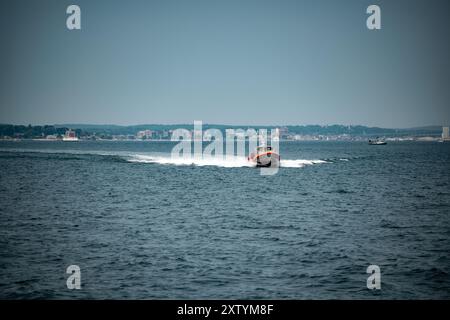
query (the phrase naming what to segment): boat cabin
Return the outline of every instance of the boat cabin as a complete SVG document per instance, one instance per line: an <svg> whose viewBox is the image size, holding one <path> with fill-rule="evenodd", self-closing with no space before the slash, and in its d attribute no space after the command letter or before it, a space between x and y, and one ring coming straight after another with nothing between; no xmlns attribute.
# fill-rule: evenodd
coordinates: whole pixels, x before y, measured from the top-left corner
<svg viewBox="0 0 450 320"><path fill-rule="evenodd" d="M257 151L258 155L260 153L269 152L267 151L272 151L272 147L270 146L259 146L261 147L257 147Z"/></svg>

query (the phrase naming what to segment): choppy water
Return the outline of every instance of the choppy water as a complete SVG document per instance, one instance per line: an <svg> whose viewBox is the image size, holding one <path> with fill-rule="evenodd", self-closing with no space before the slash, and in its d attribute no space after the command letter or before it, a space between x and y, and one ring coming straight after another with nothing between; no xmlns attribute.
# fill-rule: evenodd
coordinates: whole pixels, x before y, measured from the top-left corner
<svg viewBox="0 0 450 320"><path fill-rule="evenodd" d="M0 142L0 298L320 298L396 298L450 298L450 143L391 143L386 146L370 146L364 143L324 142L281 142L282 167L275 176L261 176L258 170L237 159L234 163L174 163L169 156L173 144L168 142L74 142ZM382 289L373 293L366 288L366 268L371 264L380 265ZM73 264L81 266L82 290L67 290L65 268Z"/></svg>

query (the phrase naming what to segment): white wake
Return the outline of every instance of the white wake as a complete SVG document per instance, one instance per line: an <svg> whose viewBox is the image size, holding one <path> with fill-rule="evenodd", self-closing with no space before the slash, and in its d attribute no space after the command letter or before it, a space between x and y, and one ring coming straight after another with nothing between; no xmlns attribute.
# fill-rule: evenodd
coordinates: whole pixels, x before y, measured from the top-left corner
<svg viewBox="0 0 450 320"><path fill-rule="evenodd" d="M243 157L217 158L219 157L203 158L187 157L173 158L169 156L156 156L137 154L128 158L128 162L139 163L152 163L165 165L188 166L186 165L205 166L213 166L230 168L243 167L255 167L254 163L248 161L247 158ZM313 160L299 159L291 160L285 159L287 160L281 160L280 165L281 167L290 168L300 168L309 165L329 163L329 162L322 160Z"/></svg>
<svg viewBox="0 0 450 320"><path fill-rule="evenodd" d="M283 160L282 158L281 163L281 167L294 168L299 168L303 167L307 165L322 164L329 163L328 161L320 160L308 160L304 159L288 160L289 159Z"/></svg>
<svg viewBox="0 0 450 320"><path fill-rule="evenodd" d="M188 157L172 158L170 155L161 153L156 155L143 153L137 154L126 151L72 150L63 149L59 150L51 149L0 149L0 152L36 153L59 154L86 155L111 156L118 156L124 160L134 163L151 163L165 165L188 166L192 165L197 166L212 166L229 168L248 167L256 167L254 163L248 161L246 157L239 157L237 156L224 158L220 157L200 158ZM335 161L331 160L319 160L297 159L282 159L279 166L286 168L301 168L310 165L331 163ZM338 159L341 161L350 161L347 159Z"/></svg>

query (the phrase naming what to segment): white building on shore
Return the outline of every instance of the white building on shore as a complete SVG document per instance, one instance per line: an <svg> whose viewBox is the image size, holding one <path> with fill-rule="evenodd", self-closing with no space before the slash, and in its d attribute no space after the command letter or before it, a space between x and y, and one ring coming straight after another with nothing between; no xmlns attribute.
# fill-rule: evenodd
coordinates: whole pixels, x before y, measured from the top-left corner
<svg viewBox="0 0 450 320"><path fill-rule="evenodd" d="M442 139L445 141L450 141L449 131L449 127L443 127L442 135Z"/></svg>
<svg viewBox="0 0 450 320"><path fill-rule="evenodd" d="M151 139L153 136L153 131L151 130L142 130L144 131L139 131L136 136L137 136L138 139Z"/></svg>

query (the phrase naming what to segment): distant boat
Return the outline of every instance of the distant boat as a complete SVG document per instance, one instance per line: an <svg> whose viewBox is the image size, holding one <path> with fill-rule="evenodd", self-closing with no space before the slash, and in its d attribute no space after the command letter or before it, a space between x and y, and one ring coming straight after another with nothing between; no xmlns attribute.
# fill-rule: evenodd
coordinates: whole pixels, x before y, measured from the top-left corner
<svg viewBox="0 0 450 320"><path fill-rule="evenodd" d="M377 137L376 139L372 140L370 140L368 141L369 145L386 145L387 143L386 141L382 140Z"/></svg>
<svg viewBox="0 0 450 320"><path fill-rule="evenodd" d="M65 135L64 135L62 140L65 141L77 141L79 140L74 131L73 130L70 130L66 131Z"/></svg>
<svg viewBox="0 0 450 320"><path fill-rule="evenodd" d="M257 167L278 167L280 162L280 155L273 151L272 147L270 146L261 146L257 147L256 152L251 153L249 157L248 156L248 161L255 163Z"/></svg>

